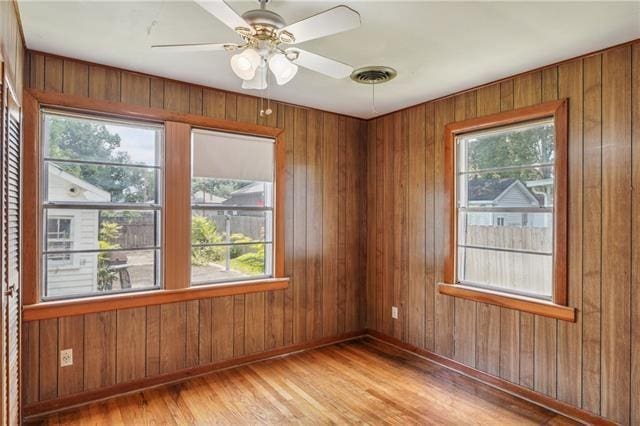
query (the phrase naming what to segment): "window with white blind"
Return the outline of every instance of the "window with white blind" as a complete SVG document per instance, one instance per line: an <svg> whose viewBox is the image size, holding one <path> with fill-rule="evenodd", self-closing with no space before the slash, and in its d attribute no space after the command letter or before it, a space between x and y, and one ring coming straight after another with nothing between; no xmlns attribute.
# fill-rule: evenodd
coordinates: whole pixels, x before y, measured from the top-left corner
<svg viewBox="0 0 640 426"><path fill-rule="evenodd" d="M192 209L191 235L192 239L191 264L191 282L195 285L199 284L229 282L272 277L274 266L274 206L275 140L271 139L196 129L192 131L192 183L191 187Z"/></svg>

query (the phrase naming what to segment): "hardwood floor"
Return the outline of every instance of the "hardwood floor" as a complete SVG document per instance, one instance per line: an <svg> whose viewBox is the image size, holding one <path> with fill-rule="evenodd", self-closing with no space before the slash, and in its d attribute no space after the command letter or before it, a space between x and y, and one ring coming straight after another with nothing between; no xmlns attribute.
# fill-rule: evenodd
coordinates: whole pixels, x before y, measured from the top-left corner
<svg viewBox="0 0 640 426"><path fill-rule="evenodd" d="M370 338L365 338L214 373L175 385L139 392L42 419L40 424L111 424L235 424L332 423L409 424L575 424L572 420L524 401L435 364Z"/></svg>

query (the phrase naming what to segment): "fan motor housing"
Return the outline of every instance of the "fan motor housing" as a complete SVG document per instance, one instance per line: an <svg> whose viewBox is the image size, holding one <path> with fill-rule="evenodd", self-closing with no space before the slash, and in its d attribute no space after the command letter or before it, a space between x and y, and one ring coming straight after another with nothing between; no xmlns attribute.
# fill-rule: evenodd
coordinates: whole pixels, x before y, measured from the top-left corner
<svg viewBox="0 0 640 426"><path fill-rule="evenodd" d="M245 12L242 17L246 22L252 26L268 26L275 27L275 29L279 29L285 27L286 23L284 19L278 14L272 11L264 9L256 9Z"/></svg>

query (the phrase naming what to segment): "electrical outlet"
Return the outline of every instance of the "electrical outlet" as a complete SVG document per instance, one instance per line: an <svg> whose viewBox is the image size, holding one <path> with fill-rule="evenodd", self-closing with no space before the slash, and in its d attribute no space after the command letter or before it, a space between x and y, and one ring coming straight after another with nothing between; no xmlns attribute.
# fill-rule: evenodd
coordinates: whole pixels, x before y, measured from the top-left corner
<svg viewBox="0 0 640 426"><path fill-rule="evenodd" d="M60 350L60 366L63 367L69 366L73 365L73 350L71 349Z"/></svg>
<svg viewBox="0 0 640 426"><path fill-rule="evenodd" d="M393 306L392 309L392 318L394 319L398 319L398 308L395 306Z"/></svg>

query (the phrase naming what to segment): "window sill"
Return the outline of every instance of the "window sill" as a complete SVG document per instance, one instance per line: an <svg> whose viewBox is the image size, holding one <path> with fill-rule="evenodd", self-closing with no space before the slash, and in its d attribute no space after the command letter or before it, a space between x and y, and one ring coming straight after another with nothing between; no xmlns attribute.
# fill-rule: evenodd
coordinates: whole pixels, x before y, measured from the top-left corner
<svg viewBox="0 0 640 426"><path fill-rule="evenodd" d="M290 278L268 278L270 279L245 281L224 284L208 285L172 290L159 290L136 293L130 293L45 302L23 306L23 321L29 321L108 311L118 309L123 309L208 298L287 289Z"/></svg>
<svg viewBox="0 0 640 426"><path fill-rule="evenodd" d="M438 283L438 290L440 294L452 296L513 309L534 314L571 322L575 322L576 319L575 308L559 305L553 303L521 296L513 295L507 295L494 291L467 286L461 284L451 285L453 284Z"/></svg>

